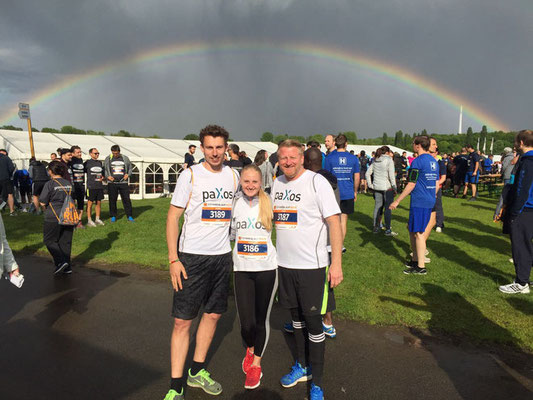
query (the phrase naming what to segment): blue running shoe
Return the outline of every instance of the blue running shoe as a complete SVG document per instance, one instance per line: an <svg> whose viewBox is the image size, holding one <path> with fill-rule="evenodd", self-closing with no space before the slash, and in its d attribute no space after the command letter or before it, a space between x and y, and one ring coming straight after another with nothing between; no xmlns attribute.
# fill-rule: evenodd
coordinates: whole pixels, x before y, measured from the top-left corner
<svg viewBox="0 0 533 400"><path fill-rule="evenodd" d="M290 333L290 334L294 333L294 328L292 322L292 321L284 324L284 330L286 333Z"/></svg>
<svg viewBox="0 0 533 400"><path fill-rule="evenodd" d="M128 218L129 223L130 222L135 222L135 221L130 215Z"/></svg>
<svg viewBox="0 0 533 400"><path fill-rule="evenodd" d="M310 367L304 368L297 362L291 368L291 372L281 378L280 382L283 387L288 388L295 386L298 382L305 382L312 379L311 371Z"/></svg>
<svg viewBox="0 0 533 400"><path fill-rule="evenodd" d="M111 217L111 223L117 222L116 221L116 217Z"/></svg>
<svg viewBox="0 0 533 400"><path fill-rule="evenodd" d="M329 337L331 338L335 338L336 336L336 330L333 325L327 326L323 323L322 322L323 330L324 334Z"/></svg>
<svg viewBox="0 0 533 400"><path fill-rule="evenodd" d="M310 394L310 400L323 400L324 398L323 392L321 388L312 383L311 385Z"/></svg>

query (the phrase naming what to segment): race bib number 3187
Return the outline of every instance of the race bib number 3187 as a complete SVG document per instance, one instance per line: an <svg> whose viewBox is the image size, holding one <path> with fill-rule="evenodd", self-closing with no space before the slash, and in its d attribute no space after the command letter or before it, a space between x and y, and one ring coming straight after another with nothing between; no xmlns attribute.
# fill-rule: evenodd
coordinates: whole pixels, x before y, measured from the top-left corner
<svg viewBox="0 0 533 400"><path fill-rule="evenodd" d="M274 222L277 229L296 229L298 221L298 215L297 210L295 206L291 206L289 207L274 207Z"/></svg>

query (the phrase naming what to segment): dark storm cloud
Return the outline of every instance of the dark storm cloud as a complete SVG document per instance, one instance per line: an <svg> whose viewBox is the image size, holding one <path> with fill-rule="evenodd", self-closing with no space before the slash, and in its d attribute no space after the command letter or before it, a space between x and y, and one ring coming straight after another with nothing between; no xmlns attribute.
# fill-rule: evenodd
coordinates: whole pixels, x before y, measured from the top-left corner
<svg viewBox="0 0 533 400"><path fill-rule="evenodd" d="M533 31L530 23L533 7L524 1L475 0L466 2L458 0L321 1L317 0L149 1L137 0L45 1L20 1L3 0L0 14L0 114L20 98L61 79L143 50L180 42L248 39L280 44L301 41L358 52L401 66L459 93L515 129L531 125L529 98L533 88L529 65L533 65ZM301 134L342 130L356 130L364 136L375 136L400 129L410 132L423 129L445 132L456 130L457 112L447 105L394 81L317 61L265 56L252 53L231 56L218 54L156 66L136 66L124 72L122 77L115 76L50 101L42 118L43 124L59 126L69 124L109 131L125 128L140 133L164 132L165 136L178 136L196 130L206 122L221 120L233 128L236 137L255 137L263 130ZM65 108L72 120L63 121ZM466 116L465 124L478 124Z"/></svg>

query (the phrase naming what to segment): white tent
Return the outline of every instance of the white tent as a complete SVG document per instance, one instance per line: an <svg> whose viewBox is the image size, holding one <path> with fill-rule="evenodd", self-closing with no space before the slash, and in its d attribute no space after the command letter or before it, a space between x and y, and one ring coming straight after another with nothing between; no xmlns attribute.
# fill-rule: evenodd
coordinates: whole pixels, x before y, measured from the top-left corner
<svg viewBox="0 0 533 400"><path fill-rule="evenodd" d="M61 134L34 132L33 136L36 159L49 161L51 153L56 152L58 148L70 147L77 144L82 150L84 160L88 158L89 149L94 147L99 149L101 161L110 153L110 147L115 144L119 145L122 153L129 157L133 165L133 170L129 182L133 199L158 197L172 193L189 145L193 144L199 146L200 142L174 139L162 139L91 135ZM29 136L27 131L20 131L0 130L0 147L7 150L11 158L18 168L28 168L31 155L29 143ZM277 150L277 146L269 142L231 142L236 144L253 160L257 152L262 149L266 150L269 154ZM196 159L200 159L203 155L198 147Z"/></svg>

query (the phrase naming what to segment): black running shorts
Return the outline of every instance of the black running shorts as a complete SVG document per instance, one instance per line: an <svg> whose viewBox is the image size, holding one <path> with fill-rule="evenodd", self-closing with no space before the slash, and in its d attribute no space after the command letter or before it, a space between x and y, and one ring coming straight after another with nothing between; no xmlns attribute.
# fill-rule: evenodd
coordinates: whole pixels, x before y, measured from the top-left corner
<svg viewBox="0 0 533 400"><path fill-rule="evenodd" d="M13 183L10 179L6 180L0 181L0 191L3 198L7 198L8 195L14 193L14 188Z"/></svg>
<svg viewBox="0 0 533 400"><path fill-rule="evenodd" d="M349 199L345 200L341 200L340 203L340 209L342 214L353 214L354 212L354 199Z"/></svg>
<svg viewBox="0 0 533 400"><path fill-rule="evenodd" d="M218 255L201 255L185 253L179 253L179 259L183 264L187 273L188 279L182 279L183 289L174 293L173 302L172 316L179 319L188 320L194 319L197 316L201 306L205 307L202 312L207 313L223 314L227 309L227 299L229 290L230 274L233 265L232 260L232 253Z"/></svg>
<svg viewBox="0 0 533 400"><path fill-rule="evenodd" d="M303 315L309 316L318 315L323 315L327 310L329 292L326 272L327 268L307 269L292 269L279 267L278 271L279 277L279 302L282 307L287 309L298 308L302 310Z"/></svg>
<svg viewBox="0 0 533 400"><path fill-rule="evenodd" d="M45 184L48 182L46 181L39 181L37 182L33 182L32 187L32 192L33 196L40 196Z"/></svg>
<svg viewBox="0 0 533 400"><path fill-rule="evenodd" d="M90 189L90 187L87 191L87 200L93 202L100 201L104 199L104 190L102 189Z"/></svg>

